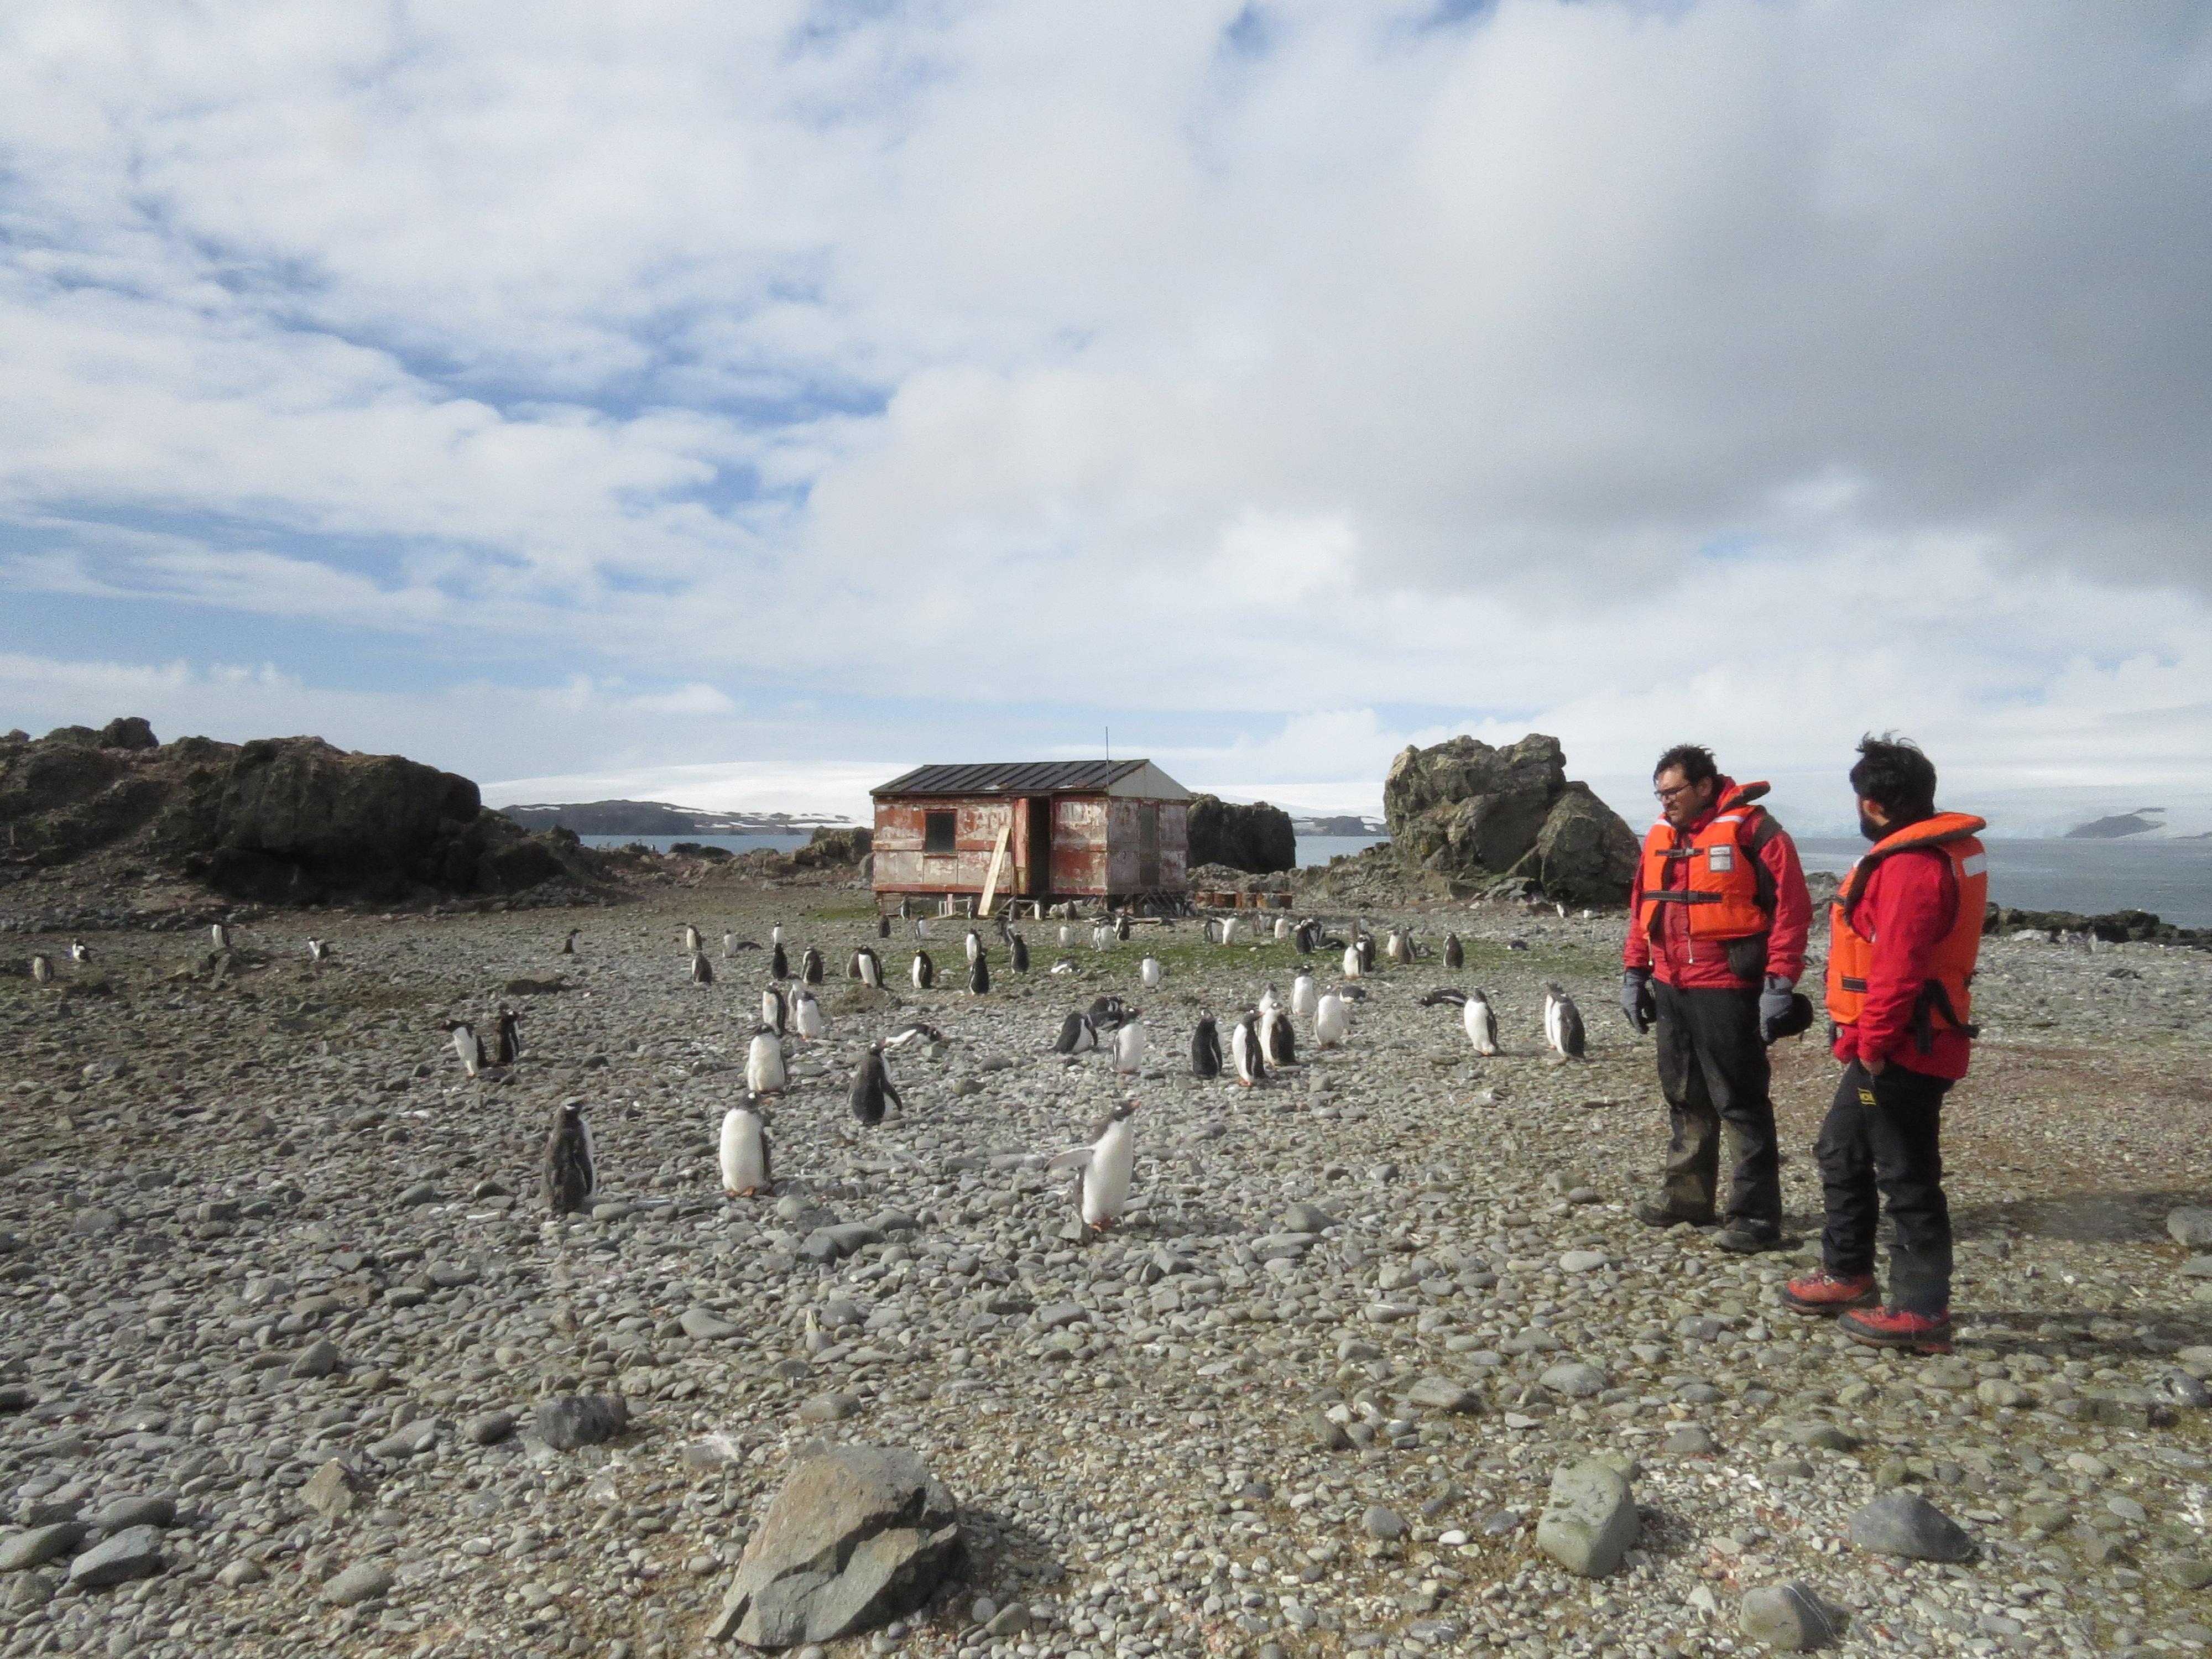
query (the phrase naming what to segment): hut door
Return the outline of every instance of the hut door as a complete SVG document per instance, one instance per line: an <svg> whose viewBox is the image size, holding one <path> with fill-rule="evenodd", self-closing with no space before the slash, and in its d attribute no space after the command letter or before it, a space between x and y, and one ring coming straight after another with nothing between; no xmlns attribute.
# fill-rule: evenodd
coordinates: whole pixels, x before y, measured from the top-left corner
<svg viewBox="0 0 2212 1659"><path fill-rule="evenodd" d="M1138 814L1139 886L1146 891L1156 890L1160 884L1158 805L1155 802L1139 803Z"/></svg>

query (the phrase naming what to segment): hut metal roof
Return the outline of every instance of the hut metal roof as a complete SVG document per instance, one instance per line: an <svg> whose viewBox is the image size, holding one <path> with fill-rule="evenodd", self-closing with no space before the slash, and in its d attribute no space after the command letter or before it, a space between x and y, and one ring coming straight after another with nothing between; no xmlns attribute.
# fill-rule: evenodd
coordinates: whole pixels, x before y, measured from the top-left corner
<svg viewBox="0 0 2212 1659"><path fill-rule="evenodd" d="M872 790L872 795L924 795L951 796L998 793L1014 794L1114 792L1114 787L1152 768L1148 759L1117 761L1099 760L923 765ZM1186 793L1160 773L1158 779L1179 797Z"/></svg>

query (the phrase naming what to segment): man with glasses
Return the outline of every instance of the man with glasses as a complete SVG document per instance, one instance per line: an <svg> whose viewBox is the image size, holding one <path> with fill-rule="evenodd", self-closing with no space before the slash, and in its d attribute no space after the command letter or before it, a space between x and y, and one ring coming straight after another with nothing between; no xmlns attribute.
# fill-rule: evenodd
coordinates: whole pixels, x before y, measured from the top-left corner
<svg viewBox="0 0 2212 1659"><path fill-rule="evenodd" d="M1660 1195L1632 1206L1638 1218L1655 1226L1715 1223L1722 1128L1733 1142L1735 1170L1715 1243L1741 1254L1775 1249L1783 1240L1778 1143L1766 1045L1809 1023L1810 1006L1796 995L1812 907L1793 841L1756 801L1769 792L1765 782L1740 785L1719 773L1710 750L1685 744L1662 755L1653 777L1662 815L1648 834L1630 897L1630 924L1624 951L1623 1011L1639 1034L1656 1025L1658 1075L1672 1121L1672 1139Z"/></svg>

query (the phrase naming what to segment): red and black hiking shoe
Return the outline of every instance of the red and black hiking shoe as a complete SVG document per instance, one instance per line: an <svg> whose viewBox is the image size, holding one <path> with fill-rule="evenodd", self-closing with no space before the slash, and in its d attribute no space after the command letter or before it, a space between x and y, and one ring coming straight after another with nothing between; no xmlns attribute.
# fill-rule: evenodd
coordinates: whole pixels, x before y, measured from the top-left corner
<svg viewBox="0 0 2212 1659"><path fill-rule="evenodd" d="M1780 1294L1784 1305L1802 1313L1824 1316L1838 1314L1846 1310L1879 1307L1881 1296L1874 1274L1838 1275L1822 1269L1790 1281Z"/></svg>
<svg viewBox="0 0 2212 1659"><path fill-rule="evenodd" d="M1886 1309L1845 1312L1838 1320L1838 1328L1852 1339L1872 1346L1913 1350L1922 1354L1947 1354L1952 1352L1952 1324L1948 1310L1930 1315Z"/></svg>

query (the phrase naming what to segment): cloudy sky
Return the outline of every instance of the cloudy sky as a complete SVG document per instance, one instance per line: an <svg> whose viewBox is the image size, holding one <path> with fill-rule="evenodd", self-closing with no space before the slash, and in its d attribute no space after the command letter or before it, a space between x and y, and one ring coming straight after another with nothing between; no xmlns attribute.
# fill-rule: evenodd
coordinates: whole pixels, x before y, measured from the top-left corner
<svg viewBox="0 0 2212 1659"><path fill-rule="evenodd" d="M1953 800L2022 830L2149 804L2212 825L2212 15L2197 4L1197 1L412 5L14 2L0 27L0 727L149 715L162 735L311 732L466 771L496 800L647 794L703 805L858 811L866 784L921 760L1146 752L1191 786L1319 809L1374 811L1390 753L1408 741L1544 731L1636 822L1652 755L1701 738L1810 830L1848 823L1840 774L1862 731L1896 726L1929 747Z"/></svg>

